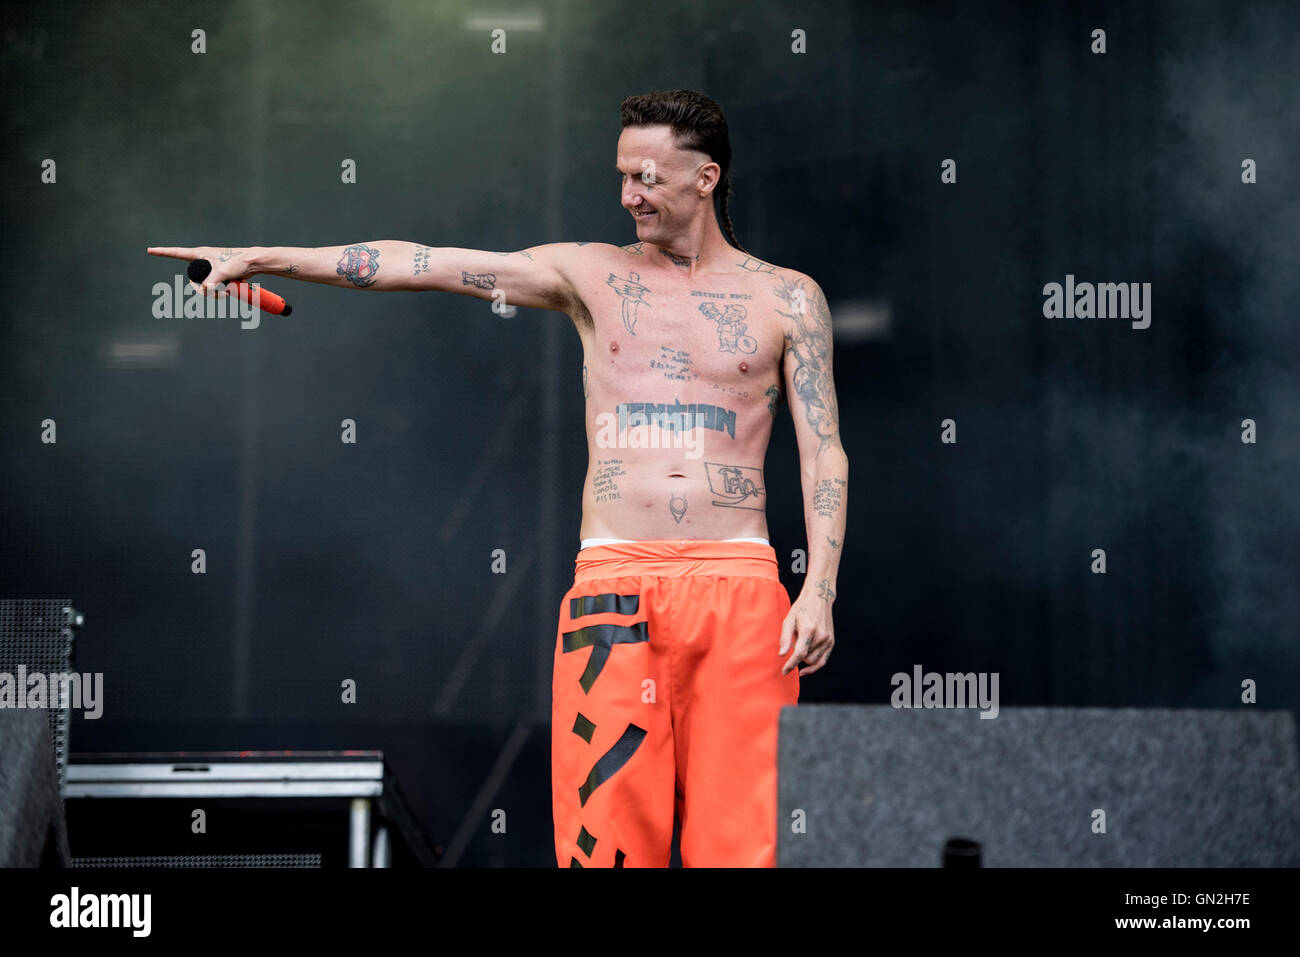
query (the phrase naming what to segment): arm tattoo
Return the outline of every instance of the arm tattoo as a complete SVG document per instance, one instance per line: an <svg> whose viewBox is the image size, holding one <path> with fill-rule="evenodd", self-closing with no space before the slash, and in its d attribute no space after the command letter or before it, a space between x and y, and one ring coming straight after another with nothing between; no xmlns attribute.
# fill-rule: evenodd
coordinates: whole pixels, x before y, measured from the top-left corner
<svg viewBox="0 0 1300 957"><path fill-rule="evenodd" d="M832 589L828 579L822 579L817 582L818 595L823 601L832 602L835 600L836 594Z"/></svg>
<svg viewBox="0 0 1300 957"><path fill-rule="evenodd" d="M837 551L841 548L842 542L836 540L827 536L827 540L830 545L832 549Z"/></svg>
<svg viewBox="0 0 1300 957"><path fill-rule="evenodd" d="M582 367L582 383L584 399L589 396L588 385L588 369L585 363Z"/></svg>
<svg viewBox="0 0 1300 957"><path fill-rule="evenodd" d="M473 274L468 272L462 271L462 284L466 286L471 286L482 289L489 290L495 289L496 275L491 273Z"/></svg>
<svg viewBox="0 0 1300 957"><path fill-rule="evenodd" d="M421 245L417 245L413 257L413 276L417 276L425 272L430 271L430 261L431 247Z"/></svg>
<svg viewBox="0 0 1300 957"><path fill-rule="evenodd" d="M815 283L810 296L801 280L782 279L773 293L790 307L790 312L777 311L794 323L793 331L785 333L786 350L795 363L792 378L794 391L803 402L805 415L811 428L820 441L817 455L829 448L838 434L838 408L831 368L831 323L828 305L819 287Z"/></svg>
<svg viewBox="0 0 1300 957"><path fill-rule="evenodd" d="M838 478L827 478L820 480L814 490L813 507L817 514L823 518L834 518L838 513L841 507L846 484L845 480Z"/></svg>
<svg viewBox="0 0 1300 957"><path fill-rule="evenodd" d="M359 244L345 248L337 266L337 274L346 278L356 286L362 288L374 285L376 281L375 276L379 267L378 261L379 250L364 244Z"/></svg>

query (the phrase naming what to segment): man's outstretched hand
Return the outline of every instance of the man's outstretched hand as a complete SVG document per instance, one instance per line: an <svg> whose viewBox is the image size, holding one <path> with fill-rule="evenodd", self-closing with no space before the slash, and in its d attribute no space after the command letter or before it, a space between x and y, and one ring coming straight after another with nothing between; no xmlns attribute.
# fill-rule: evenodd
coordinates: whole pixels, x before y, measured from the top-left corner
<svg viewBox="0 0 1300 957"><path fill-rule="evenodd" d="M147 252L151 255L184 260L188 262L199 259L209 260L212 270L202 283L191 283L200 288L204 295L211 295L219 284L246 280L256 273L252 263L249 249L225 247L148 247Z"/></svg>

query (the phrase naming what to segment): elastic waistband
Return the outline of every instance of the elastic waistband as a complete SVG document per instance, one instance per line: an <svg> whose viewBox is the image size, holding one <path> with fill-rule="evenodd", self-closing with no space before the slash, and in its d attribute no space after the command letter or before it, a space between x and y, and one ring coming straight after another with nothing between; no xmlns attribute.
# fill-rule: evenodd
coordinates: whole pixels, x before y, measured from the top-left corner
<svg viewBox="0 0 1300 957"><path fill-rule="evenodd" d="M773 546L750 542L734 542L711 540L681 540L675 539L624 542L588 547L580 551L575 561L575 582L627 576L647 576L674 577L696 575L768 578L779 581L779 570Z"/></svg>

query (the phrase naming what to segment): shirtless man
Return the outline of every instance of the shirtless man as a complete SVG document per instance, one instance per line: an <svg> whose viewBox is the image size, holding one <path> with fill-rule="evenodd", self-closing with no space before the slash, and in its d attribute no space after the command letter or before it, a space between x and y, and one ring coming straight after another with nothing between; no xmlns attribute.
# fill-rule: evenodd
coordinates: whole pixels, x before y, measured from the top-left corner
<svg viewBox="0 0 1300 957"><path fill-rule="evenodd" d="M682 861L685 866L773 866L776 842L776 743L779 709L797 703L799 678L823 667L834 643L831 611L845 526L848 462L840 441L828 305L820 287L803 273L757 260L739 248L727 210L731 155L726 121L714 101L693 91L662 91L625 99L616 156L622 204L634 219L638 242L622 247L599 243L556 243L506 254L386 240L323 248L149 248L151 254L213 263L203 288L260 274L372 290L439 290L566 313L581 336L588 459L575 581L561 604L553 680L552 777L557 861L560 866L666 866L675 816L680 820ZM764 463L771 427L784 397L789 403L798 442L808 546L805 584L793 605L778 576L776 556L767 539Z"/></svg>

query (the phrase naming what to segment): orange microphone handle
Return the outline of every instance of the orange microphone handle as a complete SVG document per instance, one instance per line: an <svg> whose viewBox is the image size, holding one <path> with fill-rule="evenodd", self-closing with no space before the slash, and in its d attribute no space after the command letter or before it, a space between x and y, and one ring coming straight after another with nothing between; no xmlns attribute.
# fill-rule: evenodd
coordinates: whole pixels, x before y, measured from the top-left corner
<svg viewBox="0 0 1300 957"><path fill-rule="evenodd" d="M260 311L275 315L290 315L291 307L284 298L260 286L257 287L258 299L257 304ZM231 281L226 285L231 295L235 295L246 302L253 303L254 287L241 281Z"/></svg>

